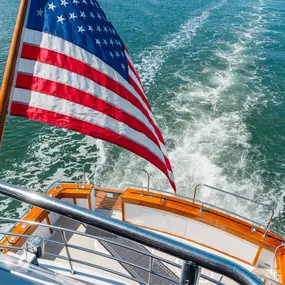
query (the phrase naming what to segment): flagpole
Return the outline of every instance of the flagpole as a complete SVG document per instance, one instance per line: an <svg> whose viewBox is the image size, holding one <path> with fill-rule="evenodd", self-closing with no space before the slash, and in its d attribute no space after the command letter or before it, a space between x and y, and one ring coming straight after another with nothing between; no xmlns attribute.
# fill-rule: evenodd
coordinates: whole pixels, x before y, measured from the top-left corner
<svg viewBox="0 0 285 285"><path fill-rule="evenodd" d="M2 83L2 87L0 91L0 144L1 144L3 136L6 119L7 112L11 94L11 90L14 78L15 70L21 42L21 38L27 10L29 0L22 0L20 6L18 15L10 48L5 71Z"/></svg>

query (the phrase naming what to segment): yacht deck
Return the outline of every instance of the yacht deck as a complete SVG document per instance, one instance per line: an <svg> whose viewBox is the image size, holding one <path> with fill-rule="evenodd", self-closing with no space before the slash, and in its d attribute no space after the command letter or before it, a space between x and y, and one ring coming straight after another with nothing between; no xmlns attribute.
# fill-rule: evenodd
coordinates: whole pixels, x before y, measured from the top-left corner
<svg viewBox="0 0 285 285"><path fill-rule="evenodd" d="M66 237L69 245L74 245L80 247L98 251L109 256L122 259L126 261L148 269L151 261L150 257L144 255L134 251L128 250L117 245L111 244L106 241L100 241L95 237L99 237L119 243L147 253L153 254L180 264L182 265L182 261L156 250L152 249L146 247L106 232L102 230L82 225L62 216L57 222L55 226L74 230L94 236L94 238L84 237L74 234L67 233ZM59 273L67 274L75 278L99 285L114 284L138 284L140 283L119 276L111 273L108 274L108 278L103 270L74 262L72 264L75 274L70 274L70 266L68 260L64 260L58 256L68 258L67 252L65 246L56 246L50 243L46 245L46 252L50 253L55 256L45 256L40 260L40 264ZM84 252L84 262L99 266L105 267L128 276L136 278L141 281L147 283L149 279L149 272L128 264L124 264L118 261L103 256L99 256L93 253ZM272 270L261 268L258 269L228 256L197 244L180 238L171 236L176 240L190 245L238 263L250 271L258 271L260 274L270 278L274 274ZM181 269L175 267L164 263L158 260L154 260L154 270L178 281L181 273ZM226 277L202 268L202 274L224 284L233 285L237 283ZM95 209L99 213L121 220L121 212L104 209ZM75 249L69 247L69 253L73 260L83 260L82 255L82 251ZM152 276L153 284L162 284L173 285L175 283L156 276ZM62 238L61 233L57 230L51 238L52 241L62 242ZM199 284L214 284L202 278ZM170 235L159 233L165 236Z"/></svg>

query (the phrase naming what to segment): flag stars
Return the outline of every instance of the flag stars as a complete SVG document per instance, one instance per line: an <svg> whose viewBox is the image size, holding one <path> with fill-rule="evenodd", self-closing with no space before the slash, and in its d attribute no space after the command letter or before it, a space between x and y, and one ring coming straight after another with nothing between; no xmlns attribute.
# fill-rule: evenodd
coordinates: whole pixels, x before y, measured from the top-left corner
<svg viewBox="0 0 285 285"><path fill-rule="evenodd" d="M76 13L68 13L70 14L70 18L68 19L71 19L75 21L76 18L79 18L74 14Z"/></svg>
<svg viewBox="0 0 285 285"><path fill-rule="evenodd" d="M44 11L40 8L40 10L36 10L37 14L37 16L43 17L43 15Z"/></svg>
<svg viewBox="0 0 285 285"><path fill-rule="evenodd" d="M95 43L100 46L101 46L101 43L99 39L94 39L97 41Z"/></svg>
<svg viewBox="0 0 285 285"><path fill-rule="evenodd" d="M84 18L85 20L87 16L86 15L84 11L82 13L80 10L80 17Z"/></svg>
<svg viewBox="0 0 285 285"><path fill-rule="evenodd" d="M69 4L66 0L61 0L61 5L65 7Z"/></svg>
<svg viewBox="0 0 285 285"><path fill-rule="evenodd" d="M80 47L87 50L91 53L103 60L113 68L125 78L128 79L128 67L126 55L124 51L124 44L114 28L114 27L97 2L97 0L30 0L32 1L39 2L43 1L46 2L45 6L39 4L35 5L31 16L35 20L33 24L36 25L44 24L45 29L52 32L56 37L63 38Z"/></svg>
<svg viewBox="0 0 285 285"><path fill-rule="evenodd" d="M84 26L78 26L78 32L83 34L86 30L82 27Z"/></svg>
<svg viewBox="0 0 285 285"><path fill-rule="evenodd" d="M59 36L67 31L61 29L69 24L71 29L72 28L77 36L73 34L74 36L72 40L84 48L89 43L88 39L92 39L93 44L89 45L90 51L101 58L101 57L114 68L123 76L127 76L128 70L128 64L126 64L126 56L124 50L124 45L113 26L108 19L100 9L95 7L100 7L95 0L45 0L47 3L46 7L39 6L35 9L33 9L34 17L35 18L42 21L48 12L50 16L48 20L56 23L58 35ZM36 2L41 0L32 0Z"/></svg>
<svg viewBox="0 0 285 285"><path fill-rule="evenodd" d="M49 10L55 11L53 10L58 6L55 6L53 2L50 4L47 5L49 6L48 9Z"/></svg>
<svg viewBox="0 0 285 285"><path fill-rule="evenodd" d="M62 24L63 24L63 22L67 19L63 18L62 14L61 16L57 16L58 20L56 21L59 22Z"/></svg>

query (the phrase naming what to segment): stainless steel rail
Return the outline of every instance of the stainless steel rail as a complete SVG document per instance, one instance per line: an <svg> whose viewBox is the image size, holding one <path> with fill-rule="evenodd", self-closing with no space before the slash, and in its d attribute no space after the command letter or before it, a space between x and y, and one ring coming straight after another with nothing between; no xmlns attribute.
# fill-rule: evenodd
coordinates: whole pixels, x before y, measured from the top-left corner
<svg viewBox="0 0 285 285"><path fill-rule="evenodd" d="M124 166L124 170L126 169L135 171L139 171L145 173L147 176L147 187L146 187L149 191L150 185L150 176L149 172L142 168L125 167ZM114 169L115 167L114 165L106 164L96 163L91 164L94 165L103 166L105 167ZM86 175L85 166L89 163L85 163L83 166L83 181L85 184L87 180Z"/></svg>
<svg viewBox="0 0 285 285"><path fill-rule="evenodd" d="M149 257L152 260L158 260L165 263L181 269L182 267L181 265L170 261L159 256L130 247L99 236L95 236L81 232L68 229L61 227L45 224L23 220L16 219L4 217L0 217L0 222L5 221L11 221L17 223L23 223L39 227L48 228L53 230L53 232L59 231L61 236L62 242L57 241L48 239L44 239L44 243L51 243L61 247L65 249L67 256L56 254L49 252L45 252L44 256L62 259L68 262L70 269L70 273L74 275L75 271L72 263L76 263L99 269L137 282L146 285L151 284L151 279L152 275L155 275L172 282L180 285L180 282L169 277L164 275L160 274L153 269L153 262L150 263L150 267L146 268L134 263L113 256L102 252L86 248L69 243L66 237L66 233L83 236L116 245L122 247ZM89 263L85 261L73 258L71 253L69 249L73 249L103 257L114 260L122 264L126 264L144 271L148 272L150 277L148 283L120 272L115 271L106 267L93 264ZM18 234L11 232L4 232L0 235L7 236L14 236L27 239L31 236L28 235ZM24 246L22 247L17 247L10 245L6 245L4 246L0 246L0 252L1 248L22 251L24 250ZM210 277L210 281L216 285L216 280Z"/></svg>
<svg viewBox="0 0 285 285"><path fill-rule="evenodd" d="M103 238L99 236L95 236L81 232L72 230L66 228L35 222L17 219L4 217L0 217L0 222L5 221L11 221L17 223L23 223L39 227L42 227L54 230L55 231L63 231L67 233L75 234L105 242L119 246L139 253L153 258L169 264L170 265L175 266L179 268L182 268L182 266L176 263L170 261L161 257L145 252L136 249L122 244L120 244L111 240ZM10 232L4 232L0 234L4 236L8 235L25 238L29 238L30 236L28 235L18 234ZM65 244L64 243L60 243L52 240L46 240L46 241L60 245L64 246Z"/></svg>
<svg viewBox="0 0 285 285"><path fill-rule="evenodd" d="M225 194L233 197L238 198L242 200L250 202L256 205L262 206L268 209L271 213L270 217L265 227L265 230L263 234L265 237L267 233L270 225L274 216L274 210L270 208L270 206L266 204L256 201L252 200L252 199L241 196L215 187L204 184L197 184L194 189L193 200L194 203L196 200L197 191L202 187L205 187L213 190L217 192ZM238 216L248 220L250 220L247 218L242 216ZM203 203L203 201L198 201L201 203Z"/></svg>
<svg viewBox="0 0 285 285"><path fill-rule="evenodd" d="M172 262L166 259L159 256L130 247L101 237L88 234L56 226L11 218L4 217L0 217L0 222L8 222L23 223L35 226L40 227L48 228L53 230L53 232L60 231L63 242L48 239L44 239L44 243L51 243L66 249L67 257L58 254L54 254L49 252L45 252L45 256L62 259L63 260L68 261L70 268L71 275L75 273L73 267L72 262L93 267L99 269L103 269L109 272L131 280L139 282L143 282L142 281L128 276L119 272L112 271L112 273L109 269L102 266L99 268L95 265L90 265L83 261L77 259L73 259L69 251L69 248L78 250L101 256L107 258L112 259L121 263L129 265L140 269L149 273L149 282L144 284L151 284L152 275L155 275L172 282L177 284L181 284L175 280L163 275L158 273L153 270L153 261L158 260L161 262L171 265L179 269L183 269L180 264ZM150 267L146 268L124 260L109 255L101 252L78 246L71 244L69 244L66 238L66 233L75 234L94 239L101 241L107 242L141 254L149 257L151 261L150 262ZM28 239L31 235L20 234L14 233L10 231L8 232L2 232L1 235L6 236L12 236ZM220 281L214 279L203 274L201 274L201 278L206 280L214 284L226 285ZM4 249L8 249L20 251L24 251L24 247L17 247L10 245L0 247L0 253Z"/></svg>
<svg viewBox="0 0 285 285"><path fill-rule="evenodd" d="M270 208L270 206L253 200L233 193L223 190L204 184L197 184L194 189L194 193L192 198L185 196L177 194L173 194L159 189L154 188L150 188L148 189L146 187L132 184L128 184L128 187L133 187L138 189L142 191L141 195L152 195L148 193L150 190L151 191L159 193L162 193L168 196L173 197L181 198L184 200L192 201L193 203L197 202L201 204L201 205L205 205L216 209L245 220L259 226L264 228L264 231L263 236L267 236L266 235L269 230L281 236L282 238L283 234L279 233L270 229L270 227L272 220L274 216L274 210ZM196 199L198 188L204 186L210 188L214 190L234 197L242 199L267 208L271 213L270 217L267 223L266 224L262 224L254 220L238 214L229 210L223 208L201 200L197 200L197 197ZM144 189L147 189L147 192L144 192Z"/></svg>
<svg viewBox="0 0 285 285"><path fill-rule="evenodd" d="M272 285L276 284L274 285L283 285L277 281L274 280L265 276L258 274L258 275L262 281L263 279L264 281L263 280L264 284L268 284Z"/></svg>
<svg viewBox="0 0 285 285"><path fill-rule="evenodd" d="M106 231L156 249L186 261L191 261L200 266L228 277L234 280L240 284L249 285L259 285L263 284L256 276L238 264L196 248L149 231L141 228L136 227L114 219L92 212L92 211L80 208L62 201L56 200L50 197L28 191L18 187L2 182L0 184L0 193L7 196L61 215Z"/></svg>

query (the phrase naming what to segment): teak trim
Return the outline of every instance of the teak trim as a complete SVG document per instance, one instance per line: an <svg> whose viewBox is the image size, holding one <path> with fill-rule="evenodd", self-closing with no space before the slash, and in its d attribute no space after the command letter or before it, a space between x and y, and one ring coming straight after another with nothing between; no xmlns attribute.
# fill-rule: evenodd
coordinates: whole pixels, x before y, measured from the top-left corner
<svg viewBox="0 0 285 285"><path fill-rule="evenodd" d="M64 184L60 186L62 187L54 188L50 189L46 194L48 196L59 199L67 198L76 199L76 198L83 199L90 199L90 193L92 185L90 184L86 184L84 189L77 189L84 185L82 184ZM28 221L38 222L41 223L44 219L48 225L52 225L49 216L49 212L40 208L36 207L32 207L24 216L22 219ZM2 245L9 245L17 247L21 247L25 243L26 239L24 238L11 235L6 235L0 243L0 249ZM23 223L15 223L15 227L11 231L11 233L21 234L32 235L37 228L37 226L32 225L28 224L24 227L22 227ZM3 254L14 250L12 249L4 249ZM54 232L50 227L49 229L50 235ZM90 202L89 205L90 208Z"/></svg>
<svg viewBox="0 0 285 285"><path fill-rule="evenodd" d="M281 248L277 251L276 258L276 267L279 279L279 282L284 285L285 283L285 255Z"/></svg>
<svg viewBox="0 0 285 285"><path fill-rule="evenodd" d="M257 227L255 232L252 231L252 225L244 221L208 207L203 206L203 209L207 211L201 211L202 206L198 204L178 198L150 192L147 195L141 196L141 190L127 189L121 197L122 203L128 203L160 210L194 220L211 226L218 229L234 235L238 237L270 251L274 252L277 246L279 246L283 241L281 237L270 232L267 233L267 237L263 237L263 230ZM165 197L165 200L161 199Z"/></svg>
<svg viewBox="0 0 285 285"><path fill-rule="evenodd" d="M267 233L267 237L262 237L263 230L255 226L256 232L251 232L252 225L235 217L233 217L213 209L206 207L202 208L210 211L201 212L202 205L183 200L183 205L178 206L182 200L178 198L160 194L148 192L145 196L141 196L141 190L127 189L121 197L122 211L122 221L130 223L126 221L124 204L129 203L135 205L147 207L167 212L195 220L212 226L228 233L233 234L247 241L259 246L252 263L247 262L237 257L228 254L216 249L187 238L176 235L170 232L165 232L142 225L136 225L141 227L171 235L193 242L225 254L235 259L251 265L255 267L262 249L265 249L274 252L277 247L281 245L283 241L282 237L270 232ZM281 284L285 285L285 247L283 247L278 250L276 257L276 264L279 281Z"/></svg>

